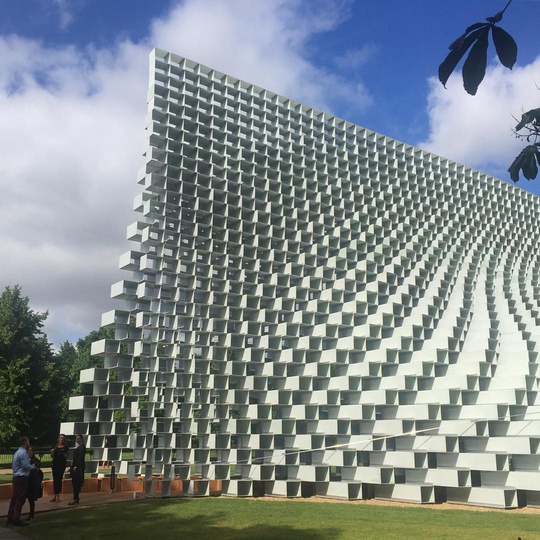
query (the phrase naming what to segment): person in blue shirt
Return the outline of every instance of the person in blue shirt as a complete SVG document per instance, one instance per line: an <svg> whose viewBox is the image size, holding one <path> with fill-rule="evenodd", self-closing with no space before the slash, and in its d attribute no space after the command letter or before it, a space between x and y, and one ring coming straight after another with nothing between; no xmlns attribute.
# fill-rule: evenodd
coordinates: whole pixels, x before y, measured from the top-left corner
<svg viewBox="0 0 540 540"><path fill-rule="evenodd" d="M13 477L12 481L13 489L13 495L11 500L7 518L7 525L22 526L26 524L20 520L21 513L27 494L28 476L34 467L30 462L30 459L27 451L30 445L28 437L21 437L19 440L19 448L15 453L13 457L12 464Z"/></svg>

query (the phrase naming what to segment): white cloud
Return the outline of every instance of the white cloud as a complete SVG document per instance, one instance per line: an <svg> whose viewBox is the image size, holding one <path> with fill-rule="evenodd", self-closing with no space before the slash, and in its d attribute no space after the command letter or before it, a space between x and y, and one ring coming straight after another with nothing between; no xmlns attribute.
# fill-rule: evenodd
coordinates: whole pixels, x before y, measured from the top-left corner
<svg viewBox="0 0 540 540"><path fill-rule="evenodd" d="M50 310L45 330L54 344L79 337L98 327L101 313L119 305L109 299L110 284L125 277L117 268L118 256L130 248L125 239L125 227L138 218L131 210L134 195L139 191L136 180L145 138L144 129L149 50L156 45L324 109L331 109L333 104L345 100L352 107L366 106L370 99L361 83L346 81L337 74L319 69L310 61L306 42L315 34L336 27L346 11L349 1L319 3L282 0L255 2L248 0L204 1L187 0L173 8L167 17L153 22L146 42L121 41L112 49L50 48L39 42L12 36L0 36L0 130L3 142L0 182L0 248L2 255L0 286L20 284L35 310Z"/></svg>
<svg viewBox="0 0 540 540"><path fill-rule="evenodd" d="M470 96L464 91L460 73L453 74L446 89L436 80L431 80L428 111L430 120L430 130L429 137L418 145L422 148L476 168L500 171L500 176L504 179L508 178L507 168L525 144L514 137L512 130L516 124L515 117L520 118L523 111L538 107L540 103L540 92L537 86L540 82L540 57L527 66L516 67L511 71L499 66L489 68L476 96ZM521 180L518 185L524 188L525 180Z"/></svg>
<svg viewBox="0 0 540 540"><path fill-rule="evenodd" d="M307 43L315 34L329 30L337 26L348 13L349 1L308 2L296 0L268 0L264 2L254 2L250 0L239 0L228 2L217 0L208 0L202 3L197 0L188 0L172 10L167 20L155 21L152 31L157 46L166 50L171 50L245 80L327 111L332 111L338 102L341 106L344 102L360 110L371 104L371 99L363 85L317 67L309 59Z"/></svg>
<svg viewBox="0 0 540 540"><path fill-rule="evenodd" d="M130 213L136 186L136 170L141 163L140 152L144 136L145 94L146 86L144 65L147 52L138 52L140 68L119 66L107 55L96 54L92 60L74 49L48 50L33 42L12 38L0 40L0 54L6 62L0 61L1 83L0 106L4 112L0 118L0 132L4 133L0 207L1 245L3 256L0 278L1 285L20 284L36 309L51 311L47 327L50 339L58 343L85 325L87 332L99 325L101 311L110 306L109 289L111 282L120 278L116 270L118 256L128 248L123 240L126 225L136 217ZM119 54L128 57L131 47L125 46ZM79 305L77 318L72 316L74 303ZM104 304L96 313L97 303Z"/></svg>
<svg viewBox="0 0 540 540"><path fill-rule="evenodd" d="M377 54L378 48L373 45L367 45L361 48L348 49L344 54L336 58L335 62L338 67L343 70L349 71L358 69L365 65L369 61Z"/></svg>
<svg viewBox="0 0 540 540"><path fill-rule="evenodd" d="M75 18L74 11L78 8L81 1L79 0L51 0L53 6L57 11L59 27L63 30L67 29L71 24Z"/></svg>

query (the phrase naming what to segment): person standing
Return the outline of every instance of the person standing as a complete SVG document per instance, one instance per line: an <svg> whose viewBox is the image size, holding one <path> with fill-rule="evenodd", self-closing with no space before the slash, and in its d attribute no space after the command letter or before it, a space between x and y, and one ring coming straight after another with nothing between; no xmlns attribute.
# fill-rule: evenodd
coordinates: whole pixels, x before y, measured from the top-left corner
<svg viewBox="0 0 540 540"><path fill-rule="evenodd" d="M86 450L83 437L81 434L77 434L76 439L76 443L77 447L74 451L72 465L70 469L71 479L72 477L73 493L73 500L69 504L69 506L79 504L79 494L84 483L85 465L85 456Z"/></svg>
<svg viewBox="0 0 540 540"><path fill-rule="evenodd" d="M34 519L35 511L35 502L42 497L42 487L43 473L41 470L41 463L35 454L34 448L31 445L28 449L28 453L30 462L34 467L30 472L28 478L27 493L27 497L30 509L28 519L29 522Z"/></svg>
<svg viewBox="0 0 540 540"><path fill-rule="evenodd" d="M15 453L13 457L12 464L13 480L12 478L13 494L8 511L7 520L7 525L19 526L26 525L20 519L22 508L26 499L27 494L28 476L34 467L31 463L27 451L29 447L29 440L26 436L19 439L19 448Z"/></svg>
<svg viewBox="0 0 540 540"><path fill-rule="evenodd" d="M109 438L107 437L105 437L104 442L104 447L105 449L109 448ZM108 460L104 460L102 463L102 467L107 467L109 466L109 462ZM107 451L108 450L105 450L105 454Z"/></svg>
<svg viewBox="0 0 540 540"><path fill-rule="evenodd" d="M69 449L66 443L66 438L64 434L60 434L56 444L50 451L52 459L52 466L53 486L54 496L50 502L60 502L60 494L62 490L62 482L67 464L68 455Z"/></svg>

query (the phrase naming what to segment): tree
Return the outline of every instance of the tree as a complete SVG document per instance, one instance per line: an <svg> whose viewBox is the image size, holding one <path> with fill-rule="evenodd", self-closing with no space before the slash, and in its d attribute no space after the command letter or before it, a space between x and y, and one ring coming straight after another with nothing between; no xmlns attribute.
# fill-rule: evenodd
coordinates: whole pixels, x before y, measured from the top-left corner
<svg viewBox="0 0 540 540"><path fill-rule="evenodd" d="M80 370L92 367L103 367L103 359L90 354L91 345L94 341L113 337L113 329L99 329L78 340L75 346L68 341L64 342L55 354L42 329L48 314L35 312L29 308L29 299L22 296L20 286L6 287L0 298L0 447L15 443L20 434L28 435L38 444L48 445L57 438L60 422L65 421L81 421L81 411L69 411L69 400L71 396L85 394L79 380Z"/></svg>
<svg viewBox="0 0 540 540"><path fill-rule="evenodd" d="M57 358L60 365L65 366L65 371L66 375L63 390L62 408L61 419L64 421L81 421L81 411L69 411L69 397L81 395L85 394L83 386L79 382L81 370L93 367L103 367L103 358L98 356L91 356L91 344L95 341L108 338L110 339L114 337L114 329L99 328L101 329L93 331L86 336L78 340L75 346L68 341L64 342L57 354Z"/></svg>
<svg viewBox="0 0 540 540"><path fill-rule="evenodd" d="M6 287L0 297L0 444L4 445L14 442L19 435L24 433L37 440L45 442L52 432L56 432L58 427L54 422L56 403L56 396L51 395L52 383L56 376L53 352L42 329L47 313L37 313L30 309L28 298L22 296L20 286Z"/></svg>
<svg viewBox="0 0 540 540"><path fill-rule="evenodd" d="M530 143L521 152L515 159L508 170L511 178L516 183L519 179L520 170L527 180L535 179L538 174L538 165L540 165L540 107L523 113L521 120L517 125L514 132L517 137ZM524 129L528 132L526 134L518 133Z"/></svg>
<svg viewBox="0 0 540 540"><path fill-rule="evenodd" d="M492 17L485 18L487 22L480 22L470 25L463 34L451 43L449 47L450 51L444 61L440 64L438 74L440 82L445 86L450 76L468 51L468 55L463 64L462 75L465 91L474 96L485 75L489 42L489 35L491 34L497 55L502 65L512 70L517 58L518 47L513 38L504 30L496 25L502 21L505 12L513 0L509 0L503 10ZM538 174L538 167L540 163L540 107L523 113L522 117L513 132L517 137L530 143L515 159L509 168L510 178L515 182L519 181L520 171L527 180L535 179Z"/></svg>
<svg viewBox="0 0 540 540"><path fill-rule="evenodd" d="M114 330L110 328L100 328L100 329L92 331L86 336L78 340L76 345L77 357L76 363L72 367L72 373L77 379L77 384L79 379L79 372L83 369L87 369L93 367L103 367L103 357L91 355L91 346L93 342L104 339L114 339Z"/></svg>
<svg viewBox="0 0 540 540"><path fill-rule="evenodd" d="M60 384L59 393L62 397L60 401L61 410L60 417L60 421L78 421L82 419L74 412L69 412L69 398L75 394L74 391L78 384L79 379L78 374L74 374L74 366L77 364L78 356L77 350L67 339L61 346L56 355L56 362L58 367L65 375L63 382Z"/></svg>

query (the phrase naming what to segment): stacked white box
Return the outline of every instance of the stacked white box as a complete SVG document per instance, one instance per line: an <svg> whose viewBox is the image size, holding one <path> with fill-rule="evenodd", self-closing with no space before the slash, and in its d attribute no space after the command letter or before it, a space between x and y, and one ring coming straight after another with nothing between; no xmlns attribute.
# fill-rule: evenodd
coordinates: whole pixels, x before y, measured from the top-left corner
<svg viewBox="0 0 540 540"><path fill-rule="evenodd" d="M152 474L181 478L222 479L224 492L237 495L320 495L350 498L384 497L422 502L450 501L499 506L534 504L538 499L540 416L537 373L540 336L540 261L537 253L540 206L538 197L471 169L368 130L165 51L152 52L146 163L138 179L144 190L134 203L142 218L127 230L137 248L121 256L121 265L132 277L112 286L112 297L126 301L126 309L104 314L103 325L115 328L115 339L94 343L93 353L104 356L104 369L85 370L80 379L93 387L88 396L71 399L71 407L84 410L84 422L63 426L64 431L87 433L95 468L101 459L115 460L121 471L144 474L152 492ZM112 438L115 446L103 449L105 437Z"/></svg>

